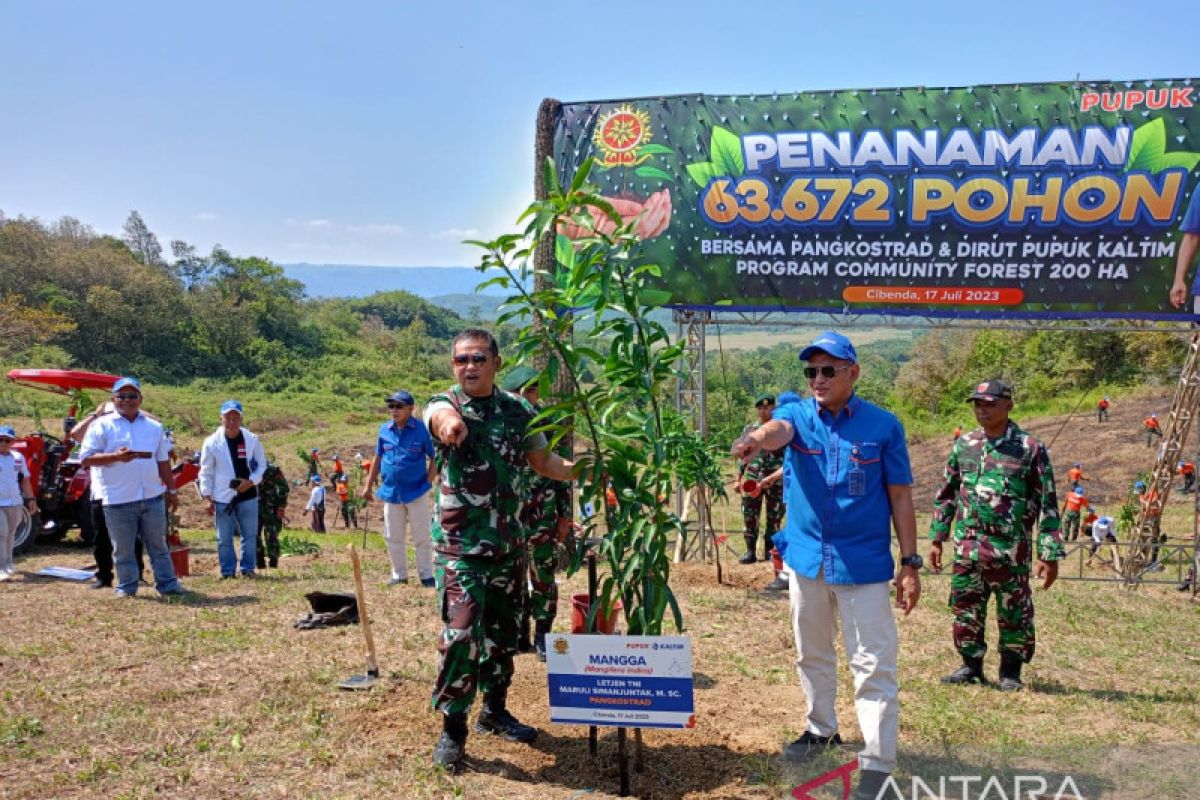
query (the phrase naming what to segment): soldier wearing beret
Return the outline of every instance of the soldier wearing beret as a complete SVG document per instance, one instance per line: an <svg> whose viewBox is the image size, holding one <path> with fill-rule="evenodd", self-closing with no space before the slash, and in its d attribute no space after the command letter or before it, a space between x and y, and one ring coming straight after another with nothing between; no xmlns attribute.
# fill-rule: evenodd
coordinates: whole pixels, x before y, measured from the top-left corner
<svg viewBox="0 0 1200 800"><path fill-rule="evenodd" d="M1059 561L1064 555L1053 473L1046 447L1008 418L1013 407L1012 388L999 379L979 383L969 398L980 427L963 435L952 448L937 497L931 527L930 568L941 572L943 543L952 538L954 547L949 605L954 612L953 639L964 665L941 680L948 684L985 683L982 666L986 650L985 627L990 597L996 596L1000 657L1000 689L1007 691L1021 690L1021 667L1032 659L1035 649L1034 610L1029 578L1034 551L1032 533L1038 527L1037 577L1044 578L1043 588L1049 588L1057 578Z"/></svg>

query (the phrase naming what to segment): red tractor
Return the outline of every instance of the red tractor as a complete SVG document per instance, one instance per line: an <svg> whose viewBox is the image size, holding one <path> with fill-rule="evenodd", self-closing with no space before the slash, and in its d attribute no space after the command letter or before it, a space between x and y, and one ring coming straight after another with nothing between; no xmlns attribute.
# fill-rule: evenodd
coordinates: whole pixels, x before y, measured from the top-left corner
<svg viewBox="0 0 1200 800"><path fill-rule="evenodd" d="M34 369L14 369L7 374L8 380L17 384L72 397L63 425L62 438L42 430L17 440L13 448L25 457L38 503L38 514L18 529L14 543L14 552L24 552L38 540L59 540L74 526L79 527L81 541L90 544L94 536L90 512L90 470L81 469L77 453L73 454L74 443L66 438L75 425L83 389L110 390L119 376L74 370ZM173 467L177 488L195 480L199 471L197 459L188 459Z"/></svg>

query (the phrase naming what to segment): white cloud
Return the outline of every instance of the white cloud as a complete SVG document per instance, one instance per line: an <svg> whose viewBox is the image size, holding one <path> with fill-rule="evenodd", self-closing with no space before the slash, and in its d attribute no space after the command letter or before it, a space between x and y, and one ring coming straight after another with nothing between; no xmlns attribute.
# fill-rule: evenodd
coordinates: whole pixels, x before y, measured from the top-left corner
<svg viewBox="0 0 1200 800"><path fill-rule="evenodd" d="M408 229L403 225L395 223L369 223L367 224L354 224L346 226L346 230L352 233L363 233L373 235L397 237L407 237L409 233Z"/></svg>
<svg viewBox="0 0 1200 800"><path fill-rule="evenodd" d="M208 211L203 211L195 214L193 217L195 220L203 222L211 222L219 219L219 215L214 212Z"/></svg>
<svg viewBox="0 0 1200 800"><path fill-rule="evenodd" d="M319 219L313 219L306 222L305 225L310 228L327 228L331 226L330 220L321 218Z"/></svg>
<svg viewBox="0 0 1200 800"><path fill-rule="evenodd" d="M431 234L430 235L431 239L460 240L478 237L480 231L476 228L451 228Z"/></svg>

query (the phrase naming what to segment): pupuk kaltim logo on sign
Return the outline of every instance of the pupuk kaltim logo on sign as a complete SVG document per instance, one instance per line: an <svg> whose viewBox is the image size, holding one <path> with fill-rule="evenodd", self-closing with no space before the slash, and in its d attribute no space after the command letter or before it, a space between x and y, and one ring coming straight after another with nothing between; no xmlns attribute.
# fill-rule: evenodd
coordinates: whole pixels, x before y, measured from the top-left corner
<svg viewBox="0 0 1200 800"><path fill-rule="evenodd" d="M650 153L638 153L639 148L649 143L652 137L649 114L628 105L623 105L599 117L593 138L594 145L603 155L599 165L603 168L637 166L651 157Z"/></svg>

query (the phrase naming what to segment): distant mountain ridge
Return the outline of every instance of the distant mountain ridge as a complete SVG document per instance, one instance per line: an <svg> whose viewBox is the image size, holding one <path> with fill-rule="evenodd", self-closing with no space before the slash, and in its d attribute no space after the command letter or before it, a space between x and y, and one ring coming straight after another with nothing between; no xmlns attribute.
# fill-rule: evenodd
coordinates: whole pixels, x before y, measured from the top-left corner
<svg viewBox="0 0 1200 800"><path fill-rule="evenodd" d="M295 263L281 264L286 276L304 283L307 296L314 298L347 297L365 297L381 291L403 290L424 298L446 295L474 294L475 287L486 278L479 271L470 267L378 266ZM481 294L503 296L506 292L493 285Z"/></svg>

